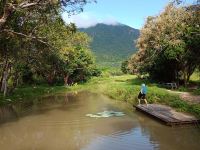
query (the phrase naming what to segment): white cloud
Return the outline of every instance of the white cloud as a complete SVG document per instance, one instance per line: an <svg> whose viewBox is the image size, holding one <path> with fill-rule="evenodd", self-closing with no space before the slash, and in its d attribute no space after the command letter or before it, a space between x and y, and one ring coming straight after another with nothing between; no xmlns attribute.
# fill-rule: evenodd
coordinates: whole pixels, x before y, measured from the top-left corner
<svg viewBox="0 0 200 150"><path fill-rule="evenodd" d="M87 28L93 26L94 26L99 23L103 23L109 25L117 25L118 23L115 18L111 16L107 16L103 19L99 19L101 18L95 16L88 12L84 12L82 13L77 15L69 16L65 13L62 14L62 16L64 20L66 23L70 23L71 22L76 24L78 28Z"/></svg>
<svg viewBox="0 0 200 150"><path fill-rule="evenodd" d="M108 17L100 22L101 23L103 23L109 25L116 25L120 23L118 22L117 22L115 18L111 16L109 17Z"/></svg>

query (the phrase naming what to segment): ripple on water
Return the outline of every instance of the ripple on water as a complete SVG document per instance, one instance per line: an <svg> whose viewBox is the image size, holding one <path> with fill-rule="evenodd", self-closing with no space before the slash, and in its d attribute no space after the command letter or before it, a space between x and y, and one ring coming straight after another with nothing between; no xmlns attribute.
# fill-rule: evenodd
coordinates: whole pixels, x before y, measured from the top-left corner
<svg viewBox="0 0 200 150"><path fill-rule="evenodd" d="M97 138L93 139L90 144L83 148L82 150L94 150L92 149L99 150L154 150L159 148L159 144L149 142L149 137L145 135L142 135L140 128L138 128L133 130L124 132L125 131L118 131L106 136L104 135L97 135Z"/></svg>

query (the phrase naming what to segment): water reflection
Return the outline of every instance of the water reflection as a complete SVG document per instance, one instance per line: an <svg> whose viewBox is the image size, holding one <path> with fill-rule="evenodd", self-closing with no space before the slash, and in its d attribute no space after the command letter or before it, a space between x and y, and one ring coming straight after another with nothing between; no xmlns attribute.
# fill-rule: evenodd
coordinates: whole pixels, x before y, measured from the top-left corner
<svg viewBox="0 0 200 150"><path fill-rule="evenodd" d="M118 102L111 100L103 95L86 92L82 92L78 93L74 93L44 97L42 99L38 99L34 101L1 108L0 114L1 118L0 133L0 147L4 150L9 150L13 149L18 150L36 149L49 150L59 149L60 150L80 150L78 149L87 150L130 150L134 149L139 150L164 149L176 150L180 149L185 150L189 148L193 150L198 149L198 143L200 139L199 129L193 127L185 128L172 128L164 126L140 113L136 112L125 103ZM107 111L107 110L120 111L124 112L126 115L121 117L101 118L90 118L85 116L86 114Z"/></svg>
<svg viewBox="0 0 200 150"><path fill-rule="evenodd" d="M178 149L185 150L191 149L193 150L197 150L199 149L200 133L200 128L197 126L187 125L189 126L182 126L170 127L160 124L151 118L149 118L143 114L139 112L137 112L138 116L138 120L140 124L140 128L142 129L142 134L145 135L149 135L149 138L152 143L156 143L155 142L159 144L159 149L164 150L180 150Z"/></svg>

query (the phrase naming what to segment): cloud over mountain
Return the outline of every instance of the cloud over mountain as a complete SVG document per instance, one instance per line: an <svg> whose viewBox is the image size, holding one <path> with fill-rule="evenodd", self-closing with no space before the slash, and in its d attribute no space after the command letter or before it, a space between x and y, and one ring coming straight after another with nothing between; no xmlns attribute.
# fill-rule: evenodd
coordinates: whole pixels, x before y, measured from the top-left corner
<svg viewBox="0 0 200 150"><path fill-rule="evenodd" d="M108 14L105 18L101 19L100 18L100 17L95 16L88 12L85 12L81 13L77 15L68 16L66 13L63 13L62 16L64 20L66 23L70 23L71 22L76 24L78 28L86 28L94 26L98 24L98 23L102 23L108 25L117 25L118 23L115 18L109 15Z"/></svg>

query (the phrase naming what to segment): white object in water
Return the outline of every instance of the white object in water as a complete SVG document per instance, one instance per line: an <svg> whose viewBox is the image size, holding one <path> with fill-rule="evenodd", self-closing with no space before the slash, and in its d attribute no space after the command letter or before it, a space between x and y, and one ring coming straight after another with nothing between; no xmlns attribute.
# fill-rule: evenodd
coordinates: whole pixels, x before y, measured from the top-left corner
<svg viewBox="0 0 200 150"><path fill-rule="evenodd" d="M99 112L95 114L86 114L87 117L96 118L106 118L114 116L119 117L121 117L125 115L123 112L108 111L102 111L104 112Z"/></svg>

